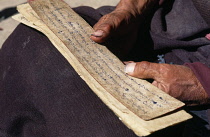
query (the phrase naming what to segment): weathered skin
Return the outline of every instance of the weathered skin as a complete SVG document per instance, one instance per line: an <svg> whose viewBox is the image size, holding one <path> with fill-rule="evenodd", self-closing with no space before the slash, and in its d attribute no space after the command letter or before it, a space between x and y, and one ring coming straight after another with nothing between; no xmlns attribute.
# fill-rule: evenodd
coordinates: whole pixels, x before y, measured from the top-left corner
<svg viewBox="0 0 210 137"><path fill-rule="evenodd" d="M164 91L170 95L182 101L193 101L193 103L197 103L202 104L207 103L208 95L205 91L201 84L194 74L191 69L185 66L181 65L162 64L154 63L143 61L144 62L133 63L135 62L129 63L128 63L126 67L127 69L127 73L132 76L134 77L146 79L151 79L155 80L151 83L160 89Z"/></svg>

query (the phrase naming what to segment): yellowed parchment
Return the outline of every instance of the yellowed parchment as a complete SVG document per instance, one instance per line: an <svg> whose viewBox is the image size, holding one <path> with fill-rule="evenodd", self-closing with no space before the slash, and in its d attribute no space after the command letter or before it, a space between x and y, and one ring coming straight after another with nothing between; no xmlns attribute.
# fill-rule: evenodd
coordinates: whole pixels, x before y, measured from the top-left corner
<svg viewBox="0 0 210 137"><path fill-rule="evenodd" d="M123 73L124 65L103 46L97 44L89 40L89 36L92 32L92 28L87 24L77 15L68 12L73 12L65 3L61 3L57 1L49 1L35 0L37 6L42 7L39 4L46 2L47 11L43 12L43 8L41 9L43 13L55 17L52 21L47 15L45 18L54 24L49 28L31 8L28 4L19 6L18 9L21 14L14 16L15 19L44 33L51 41L54 45L69 62L90 87L113 112L131 129L139 136L144 136L161 129L189 119L191 116L182 110L169 115L151 120L147 120L169 112L183 105L184 104L180 102L161 91L146 81L133 78L126 75ZM82 46L82 51L87 50L83 53L79 52L81 54L71 52L78 49L72 50L69 46L88 45L94 48L93 52L84 46ZM113 91L118 91L122 93L113 95ZM66 21L67 23L60 26L58 23ZM56 12L51 11L62 11L62 15ZM103 65L112 65L115 64L109 68ZM130 103L126 106L124 100ZM84 66L84 62L88 62L88 65ZM109 72L111 68L115 72ZM134 110L136 109L134 105L137 105L137 111ZM60 19L56 17L65 16ZM84 59L86 56L90 61ZM133 89L140 92L135 93ZM162 109L160 106L155 106L155 104L161 105ZM51 2L57 5L52 6ZM66 34L66 27L69 29ZM100 75L99 79L94 78ZM128 93L126 92L134 92L134 94ZM143 107L139 110L138 106ZM103 61L102 57L107 59ZM90 62L94 62L94 64L89 64ZM101 63L101 61L107 62L105 63ZM106 90L114 90L110 92ZM120 99L116 97L120 95ZM68 20L67 17L73 20ZM132 102L131 106L128 105ZM49 10L52 13L48 13ZM79 55L82 58L78 58ZM92 56L91 52L94 53ZM92 69L95 71L90 71ZM141 99L142 101L137 101ZM145 111L150 111L146 113Z"/></svg>

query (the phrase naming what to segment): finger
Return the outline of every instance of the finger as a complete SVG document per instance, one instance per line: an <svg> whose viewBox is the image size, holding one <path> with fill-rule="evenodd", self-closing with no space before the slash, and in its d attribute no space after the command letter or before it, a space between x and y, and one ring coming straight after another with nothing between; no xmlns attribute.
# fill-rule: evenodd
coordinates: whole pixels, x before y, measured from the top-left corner
<svg viewBox="0 0 210 137"><path fill-rule="evenodd" d="M116 35L114 34L119 27L122 22L126 16L122 11L114 11L104 16L95 24L93 28L94 28L95 32L91 35L91 39L95 41L96 42L100 43L105 42L105 40L109 38L111 36Z"/></svg>
<svg viewBox="0 0 210 137"><path fill-rule="evenodd" d="M165 85L161 83L154 80L152 83L152 85L156 86L157 88L169 94L169 88Z"/></svg>
<svg viewBox="0 0 210 137"><path fill-rule="evenodd" d="M152 83L152 85L156 86L157 88L158 86L158 82L154 80Z"/></svg>
<svg viewBox="0 0 210 137"><path fill-rule="evenodd" d="M92 34L91 35L91 39L96 42L100 43L105 42L105 40L109 37L112 30L114 26L113 21L112 17L111 19L111 14L108 14L104 16L94 25L93 29L94 27L95 32Z"/></svg>
<svg viewBox="0 0 210 137"><path fill-rule="evenodd" d="M98 43L102 43L106 41L110 36L110 34L111 26L108 24L103 24L104 26L97 30L92 34L91 33L91 37L90 38L94 41Z"/></svg>
<svg viewBox="0 0 210 137"><path fill-rule="evenodd" d="M129 75L134 77L146 79L154 79L158 78L158 77L160 73L160 64L147 62L148 61L141 61L143 62L131 63L127 64L125 68L125 72Z"/></svg>

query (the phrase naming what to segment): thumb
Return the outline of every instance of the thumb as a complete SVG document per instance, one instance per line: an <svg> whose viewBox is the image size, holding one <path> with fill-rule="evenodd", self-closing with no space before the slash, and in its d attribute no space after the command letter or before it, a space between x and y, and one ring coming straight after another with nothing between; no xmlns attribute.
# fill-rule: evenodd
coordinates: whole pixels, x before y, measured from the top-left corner
<svg viewBox="0 0 210 137"><path fill-rule="evenodd" d="M95 24L93 28L94 28L95 32L91 35L91 39L96 42L100 43L104 42L111 36L116 35L117 31L118 31L120 26L125 20L130 20L126 18L129 18L130 16L129 12L120 10L114 10L114 11L110 13L105 15ZM123 29L125 29L124 27Z"/></svg>
<svg viewBox="0 0 210 137"><path fill-rule="evenodd" d="M160 68L159 64L155 63L151 63L146 61L141 61L143 62L139 62L135 63L136 62L128 63L125 67L125 72L129 75L137 78L150 79L154 79L158 77L160 73L159 72L159 68Z"/></svg>
<svg viewBox="0 0 210 137"><path fill-rule="evenodd" d="M114 25L113 23L113 19L110 18L109 14L104 16L94 25L93 29L94 27L94 31L90 38L94 41L98 43L100 43L105 42L106 38L107 40L110 35Z"/></svg>

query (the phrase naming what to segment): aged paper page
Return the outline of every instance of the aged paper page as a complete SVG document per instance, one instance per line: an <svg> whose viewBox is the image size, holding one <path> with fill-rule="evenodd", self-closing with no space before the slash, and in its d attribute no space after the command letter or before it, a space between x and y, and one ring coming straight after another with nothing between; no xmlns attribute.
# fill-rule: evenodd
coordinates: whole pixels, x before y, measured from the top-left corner
<svg viewBox="0 0 210 137"><path fill-rule="evenodd" d="M173 98L150 84L149 82L131 77L125 74L124 70L124 66L122 62L115 56L104 46L98 44L90 40L90 35L93 31L92 28L65 3L58 0L33 0L30 5L31 5L38 15L50 29L66 46L69 50L88 72L97 82L96 84L100 84L109 93L137 115L143 119L148 120L159 116L174 110L184 105L183 103Z"/></svg>

